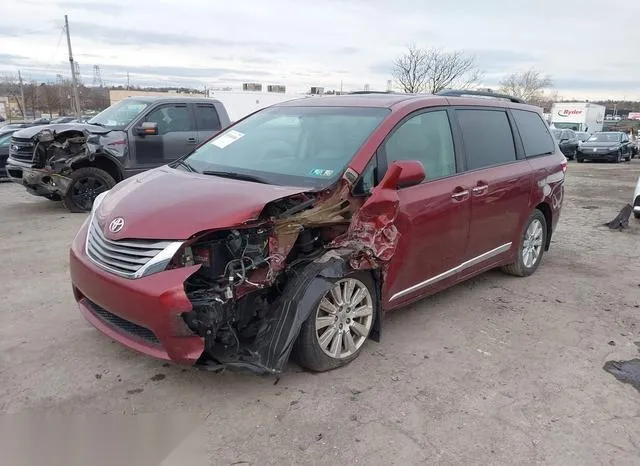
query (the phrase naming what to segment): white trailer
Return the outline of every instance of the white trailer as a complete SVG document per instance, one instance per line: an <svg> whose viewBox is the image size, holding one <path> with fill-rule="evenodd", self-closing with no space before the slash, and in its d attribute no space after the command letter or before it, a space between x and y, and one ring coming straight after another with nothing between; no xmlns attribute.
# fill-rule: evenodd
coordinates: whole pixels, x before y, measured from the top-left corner
<svg viewBox="0 0 640 466"><path fill-rule="evenodd" d="M560 129L572 129L576 131L592 133L602 131L606 108L604 106L586 102L563 102L553 104L551 112L551 126Z"/></svg>
<svg viewBox="0 0 640 466"><path fill-rule="evenodd" d="M227 111L232 122L239 120L245 116L258 110L281 102L308 97L303 94L295 94L253 91L209 91L208 97L218 100L223 103Z"/></svg>

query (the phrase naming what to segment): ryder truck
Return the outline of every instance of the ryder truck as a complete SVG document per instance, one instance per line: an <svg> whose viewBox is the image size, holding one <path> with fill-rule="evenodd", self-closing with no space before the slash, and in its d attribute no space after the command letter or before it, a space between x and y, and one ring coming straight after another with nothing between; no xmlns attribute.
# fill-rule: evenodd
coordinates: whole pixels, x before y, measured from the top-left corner
<svg viewBox="0 0 640 466"><path fill-rule="evenodd" d="M575 131L593 133L602 131L606 108L604 106L591 103L579 102L564 102L553 104L551 112L551 126L560 129L571 129Z"/></svg>

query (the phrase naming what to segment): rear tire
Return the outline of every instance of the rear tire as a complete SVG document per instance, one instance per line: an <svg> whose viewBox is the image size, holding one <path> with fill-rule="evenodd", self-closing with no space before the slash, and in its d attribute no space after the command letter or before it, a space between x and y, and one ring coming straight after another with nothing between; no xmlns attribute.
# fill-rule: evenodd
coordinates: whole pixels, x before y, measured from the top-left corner
<svg viewBox="0 0 640 466"><path fill-rule="evenodd" d="M334 287L319 300L315 309L303 324L294 348L294 356L300 366L313 372L325 372L346 365L357 358L365 345L375 321L377 308L375 282L369 273L358 271L334 281ZM341 300L347 304L342 306L337 302ZM349 288L352 293L347 296Z"/></svg>
<svg viewBox="0 0 640 466"><path fill-rule="evenodd" d="M502 269L505 273L520 277L524 277L532 275L538 267L544 254L544 251L547 239L547 223L544 215L540 210L535 209L526 223L520 241L515 262L505 266Z"/></svg>
<svg viewBox="0 0 640 466"><path fill-rule="evenodd" d="M70 176L72 181L66 194L63 199L63 203L68 210L75 213L82 212L89 212L97 195L112 188L117 183L109 173L101 169L93 167L83 167L72 172Z"/></svg>

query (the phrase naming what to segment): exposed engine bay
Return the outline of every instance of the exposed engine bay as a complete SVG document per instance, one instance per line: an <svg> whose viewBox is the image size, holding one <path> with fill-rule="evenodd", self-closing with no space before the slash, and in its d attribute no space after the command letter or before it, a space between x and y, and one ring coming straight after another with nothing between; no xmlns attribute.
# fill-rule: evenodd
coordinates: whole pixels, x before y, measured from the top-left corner
<svg viewBox="0 0 640 466"><path fill-rule="evenodd" d="M205 339L205 355L201 362L213 368L221 369L228 365L245 367L258 372L277 373L283 369L302 324L315 309L319 300L332 286L332 279L338 279L357 269L370 269L380 286L385 268L383 260L377 261L378 251L388 260L388 250L394 248L398 237L392 222L396 212L382 212L387 224L375 224L380 212L376 213L369 222L365 219L366 209L359 208L364 200L349 199L346 184L341 188L318 196L302 195L268 204L254 226L207 233L189 242L174 259L173 267L200 265L199 269L184 283L186 293L193 306L192 310L181 315L190 330ZM372 338L379 334L379 319L377 319ZM367 237L368 231L374 235L385 232L380 238Z"/></svg>
<svg viewBox="0 0 640 466"><path fill-rule="evenodd" d="M60 171L62 175L67 170L71 171L71 165L75 162L90 155L87 144L88 134L74 133L62 136L57 136L52 130L44 129L35 138L36 142L34 147L33 156L33 164L34 168L44 168L49 165L54 171Z"/></svg>

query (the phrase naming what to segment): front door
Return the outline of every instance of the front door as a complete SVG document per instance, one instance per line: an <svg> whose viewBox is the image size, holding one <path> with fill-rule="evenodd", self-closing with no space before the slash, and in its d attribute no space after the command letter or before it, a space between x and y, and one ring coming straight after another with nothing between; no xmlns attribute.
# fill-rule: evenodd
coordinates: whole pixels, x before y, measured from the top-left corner
<svg viewBox="0 0 640 466"><path fill-rule="evenodd" d="M158 126L158 135L133 135L134 141L135 160L138 168L160 166L185 155L192 151L198 143L197 132L191 110L186 104L165 104L155 108L148 113L141 122L155 122Z"/></svg>
<svg viewBox="0 0 640 466"><path fill-rule="evenodd" d="M510 121L505 109L488 108L455 110L465 147L469 181L471 217L469 236L464 259L467 265L461 272L462 276L469 275L503 258L513 248L517 248L515 242L523 220L524 206L528 206L530 202L532 177L530 163L525 159L518 159Z"/></svg>
<svg viewBox="0 0 640 466"><path fill-rule="evenodd" d="M455 272L464 254L468 233L470 213L469 192L464 186L465 173L461 173L460 157L456 157L456 149L447 110L436 109L418 112L412 115L399 124L380 149L379 158L385 165L398 160L417 160L423 163L426 174L426 180L418 185L399 189L397 193L399 200L399 211L396 221L396 226L400 234L396 251L390 262L383 288L383 302L386 309L398 307L408 302L447 287L454 281Z"/></svg>

